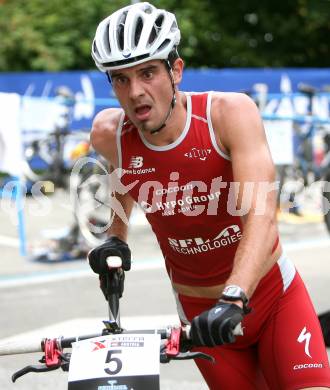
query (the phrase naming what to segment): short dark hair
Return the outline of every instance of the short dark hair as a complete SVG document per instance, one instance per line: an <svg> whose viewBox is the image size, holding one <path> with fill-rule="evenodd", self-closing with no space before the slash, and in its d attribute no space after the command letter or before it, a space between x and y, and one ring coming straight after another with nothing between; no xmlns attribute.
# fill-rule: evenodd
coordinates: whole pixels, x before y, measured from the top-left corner
<svg viewBox="0 0 330 390"><path fill-rule="evenodd" d="M168 61L171 67L171 69L173 65L176 60L176 59L180 58L177 48L177 46L175 46L170 52L168 56Z"/></svg>

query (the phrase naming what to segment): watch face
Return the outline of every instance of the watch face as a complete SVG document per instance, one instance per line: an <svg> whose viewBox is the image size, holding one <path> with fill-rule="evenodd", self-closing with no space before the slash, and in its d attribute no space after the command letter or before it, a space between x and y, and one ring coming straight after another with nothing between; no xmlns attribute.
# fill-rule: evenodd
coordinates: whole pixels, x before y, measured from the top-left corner
<svg viewBox="0 0 330 390"><path fill-rule="evenodd" d="M227 295L237 297L235 296L240 297L241 293L240 295L241 291L240 288L235 286L228 286L227 288L226 286L224 293Z"/></svg>

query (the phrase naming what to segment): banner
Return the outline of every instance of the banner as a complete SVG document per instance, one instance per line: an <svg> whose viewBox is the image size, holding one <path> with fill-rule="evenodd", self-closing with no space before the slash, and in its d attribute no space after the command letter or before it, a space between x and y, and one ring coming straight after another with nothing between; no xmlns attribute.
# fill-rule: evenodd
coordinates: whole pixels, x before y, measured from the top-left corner
<svg viewBox="0 0 330 390"><path fill-rule="evenodd" d="M56 96L56 90L63 85L71 90L75 99L72 118L72 129L89 129L93 118L97 112L109 106L116 107L118 103L110 85L104 73L97 71L73 71L69 72L34 72L0 73L0 91L17 93L26 98L30 97L46 99ZM196 92L211 90L220 91L249 92L257 92L258 86L264 85L269 93L278 93L288 91L288 85L292 92L297 92L299 83L310 84L317 88L330 84L330 68L303 68L299 69L283 68L277 69L248 68L244 69L185 69L180 87L181 91ZM297 102L298 110L306 109L306 99L302 99L293 101L295 107ZM324 96L323 101L320 105L322 113L329 105L329 98ZM276 105L278 105L278 99L272 99L272 113L276 113ZM40 111L42 115L47 115L44 111Z"/></svg>
<svg viewBox="0 0 330 390"><path fill-rule="evenodd" d="M22 168L22 145L20 129L20 106L21 100L19 95L14 93L0 93L0 172L4 172L14 176L20 176Z"/></svg>

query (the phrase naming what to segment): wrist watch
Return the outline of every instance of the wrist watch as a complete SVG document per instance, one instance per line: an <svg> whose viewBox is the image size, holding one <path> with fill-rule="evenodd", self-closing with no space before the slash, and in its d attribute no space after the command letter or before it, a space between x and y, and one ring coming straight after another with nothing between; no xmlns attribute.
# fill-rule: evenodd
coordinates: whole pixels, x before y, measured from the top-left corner
<svg viewBox="0 0 330 390"><path fill-rule="evenodd" d="M252 310L247 306L249 301L243 289L240 287L236 285L227 285L223 290L222 294L220 298L221 299L229 301L233 301L240 300L243 304L243 310L246 314Z"/></svg>

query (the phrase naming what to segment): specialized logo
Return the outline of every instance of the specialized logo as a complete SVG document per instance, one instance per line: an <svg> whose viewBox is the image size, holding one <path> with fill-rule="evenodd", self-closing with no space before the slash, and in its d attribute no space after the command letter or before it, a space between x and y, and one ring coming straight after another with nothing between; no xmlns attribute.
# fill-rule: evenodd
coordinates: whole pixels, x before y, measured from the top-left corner
<svg viewBox="0 0 330 390"><path fill-rule="evenodd" d="M126 49L122 51L122 54L124 58L129 58L131 55L132 53L128 50Z"/></svg>
<svg viewBox="0 0 330 390"><path fill-rule="evenodd" d="M173 250L182 254L188 255L201 253L206 252L233 244L238 242L242 238L242 234L239 225L230 225L222 230L216 237L211 240L209 239L205 240L200 237L184 239L180 239L168 238L169 245Z"/></svg>
<svg viewBox="0 0 330 390"><path fill-rule="evenodd" d="M141 168L143 165L143 157L141 156L132 156L131 159L130 163L129 168Z"/></svg>
<svg viewBox="0 0 330 390"><path fill-rule="evenodd" d="M183 155L187 156L185 157L192 158L196 158L204 162L211 153L211 149L198 149L194 147L191 150Z"/></svg>
<svg viewBox="0 0 330 390"><path fill-rule="evenodd" d="M214 314L216 314L222 310L222 307L219 307L214 310Z"/></svg>
<svg viewBox="0 0 330 390"><path fill-rule="evenodd" d="M311 358L312 358L310 354L309 347L311 337L311 333L309 332L307 332L306 325L301 332L297 340L300 344L301 343L305 342L305 354Z"/></svg>

